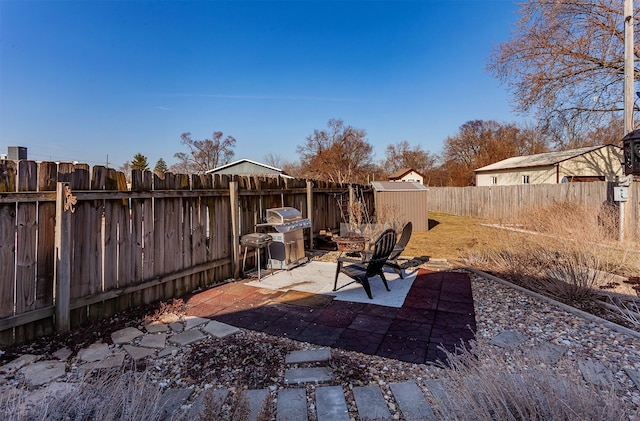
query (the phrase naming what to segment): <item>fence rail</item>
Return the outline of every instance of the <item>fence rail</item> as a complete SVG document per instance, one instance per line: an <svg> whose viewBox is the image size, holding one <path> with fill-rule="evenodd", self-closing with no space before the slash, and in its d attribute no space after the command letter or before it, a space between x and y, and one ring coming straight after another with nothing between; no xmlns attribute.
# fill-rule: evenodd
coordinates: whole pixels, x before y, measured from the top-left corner
<svg viewBox="0 0 640 421"><path fill-rule="evenodd" d="M239 276L239 236L253 231L268 207L294 206L313 222L308 242L312 241L313 233L323 229L337 229L342 221L337 198L348 194L350 185L265 176L188 175L165 173L162 178L150 172L133 171L131 183L128 187L124 174L105 167L77 164L25 161L0 161L0 346L21 342L46 334L80 325L89 320L103 318L130 307L185 295L193 290ZM372 206L373 193L364 193ZM247 264L255 264L250 253Z"/></svg>
<svg viewBox="0 0 640 421"><path fill-rule="evenodd" d="M508 223L517 223L521 212L533 207L543 206L555 202L569 202L593 207L596 211L604 204L619 206L619 202L614 202L614 183L602 182L588 182L584 183L536 184L507 186L455 187L430 187L428 205L430 211L434 211L462 216L478 217ZM636 182L629 187L629 194L628 201L624 202L623 207L625 232L623 237L637 240L640 236L640 183Z"/></svg>

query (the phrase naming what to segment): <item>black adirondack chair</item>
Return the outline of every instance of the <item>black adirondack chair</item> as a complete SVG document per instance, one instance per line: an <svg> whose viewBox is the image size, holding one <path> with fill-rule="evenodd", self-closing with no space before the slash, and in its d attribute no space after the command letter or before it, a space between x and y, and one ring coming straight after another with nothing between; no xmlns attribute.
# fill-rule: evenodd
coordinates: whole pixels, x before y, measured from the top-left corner
<svg viewBox="0 0 640 421"><path fill-rule="evenodd" d="M383 282L386 289L390 292L384 273L384 266L392 251L396 243L396 232L392 229L388 229L376 239L373 248L373 252L367 255L366 260L357 260L346 257L339 257L338 259L333 291L337 290L337 282L339 274L343 273L362 285L368 297L372 300L371 286L370 288L369 278L379 276Z"/></svg>
<svg viewBox="0 0 640 421"><path fill-rule="evenodd" d="M398 259L406 247L410 239L412 232L412 222L408 221L404 226L402 232L398 241L385 264L385 266L392 268L403 280L404 278L404 274L401 266L398 262Z"/></svg>

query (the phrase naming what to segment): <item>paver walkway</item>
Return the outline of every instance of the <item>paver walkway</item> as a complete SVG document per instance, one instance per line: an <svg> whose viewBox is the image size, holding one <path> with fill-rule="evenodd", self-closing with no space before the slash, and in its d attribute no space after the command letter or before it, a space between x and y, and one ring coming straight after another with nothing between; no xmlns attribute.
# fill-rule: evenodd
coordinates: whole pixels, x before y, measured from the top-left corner
<svg viewBox="0 0 640 421"><path fill-rule="evenodd" d="M411 287L401 308L333 300L323 308L306 307L278 300L285 292L249 286L244 282L226 284L194 295L186 299L188 315L213 319L234 326L263 332L323 346L334 347L416 363L433 362L444 357L442 348L452 351L463 343L467 344L473 338L476 327L470 278L467 273L453 272L431 272L421 269Z"/></svg>

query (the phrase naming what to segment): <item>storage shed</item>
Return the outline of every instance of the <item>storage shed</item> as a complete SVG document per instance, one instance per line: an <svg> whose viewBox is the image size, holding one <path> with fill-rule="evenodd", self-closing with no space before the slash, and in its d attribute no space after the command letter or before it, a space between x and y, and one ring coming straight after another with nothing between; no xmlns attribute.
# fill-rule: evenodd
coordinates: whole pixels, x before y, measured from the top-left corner
<svg viewBox="0 0 640 421"><path fill-rule="evenodd" d="M402 218L407 221L411 221L413 225L413 231L428 231L428 211L427 200L428 188L422 184L417 182L405 182L377 181L371 183L374 193L375 209L380 209L386 206L395 208L404 213Z"/></svg>

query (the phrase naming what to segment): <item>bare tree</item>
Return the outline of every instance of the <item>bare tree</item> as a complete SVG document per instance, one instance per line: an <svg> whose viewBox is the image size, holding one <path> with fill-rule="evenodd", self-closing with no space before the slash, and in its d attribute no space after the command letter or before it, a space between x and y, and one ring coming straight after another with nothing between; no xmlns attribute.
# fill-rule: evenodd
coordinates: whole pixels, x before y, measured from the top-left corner
<svg viewBox="0 0 640 421"><path fill-rule="evenodd" d="M437 155L424 151L420 145L411 146L408 141L404 140L396 144L388 145L385 154L385 159L383 163L383 167L389 174L404 168L411 168L419 172L424 175L436 166L439 158Z"/></svg>
<svg viewBox="0 0 640 421"><path fill-rule="evenodd" d="M520 5L520 17L512 38L495 49L488 61L488 69L510 87L516 110L527 113L535 112L539 119L548 122L566 143L579 146L577 140L584 139L586 133L595 127L608 125L612 114L619 116L623 108L624 31L623 0L525 0ZM640 26L635 24L636 40ZM559 144L557 148L566 148L565 144Z"/></svg>
<svg viewBox="0 0 640 421"><path fill-rule="evenodd" d="M314 130L313 134L307 137L305 144L297 147L297 151L300 156L300 166L305 177L341 183L367 183L369 176L376 170L373 161L373 147L366 139L366 132L361 129L357 129L350 126L345 126L342 119L330 119L327 124L327 130Z"/></svg>
<svg viewBox="0 0 640 421"><path fill-rule="evenodd" d="M443 182L448 185L459 186L473 185L475 181L475 174L473 170L510 157L542 152L546 151L546 146L542 140L534 138L530 133L524 132L514 124L502 124L492 120L487 121L475 120L463 124L456 135L448 137L445 141L443 155L443 166L449 179Z"/></svg>
<svg viewBox="0 0 640 421"><path fill-rule="evenodd" d="M283 158L279 155L277 154L269 153L264 156L264 160L266 164L276 168L278 168L282 169L282 168L286 163Z"/></svg>
<svg viewBox="0 0 640 421"><path fill-rule="evenodd" d="M174 153L174 157L179 161L171 167L172 171L183 173L202 173L228 163L235 154L233 150L236 143L236 139L229 135L223 138L223 132L214 132L211 139L193 140L190 132L186 132L181 135L181 144L185 145L189 149L189 153L183 152Z"/></svg>

